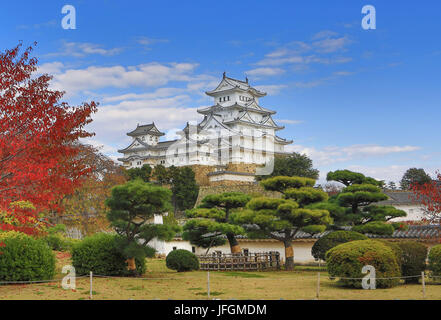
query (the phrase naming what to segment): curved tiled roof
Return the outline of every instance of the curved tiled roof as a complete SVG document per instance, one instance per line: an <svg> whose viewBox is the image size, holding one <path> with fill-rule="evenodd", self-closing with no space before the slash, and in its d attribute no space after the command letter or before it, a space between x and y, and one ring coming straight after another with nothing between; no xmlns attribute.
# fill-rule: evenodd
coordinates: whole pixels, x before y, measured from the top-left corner
<svg viewBox="0 0 441 320"><path fill-rule="evenodd" d="M144 135L148 133L153 135L162 136L165 134L161 132L156 128L156 127L154 123L153 121L151 124L142 125L138 125L136 129L126 134L129 136L135 136ZM154 129L154 131L150 131L153 129Z"/></svg>

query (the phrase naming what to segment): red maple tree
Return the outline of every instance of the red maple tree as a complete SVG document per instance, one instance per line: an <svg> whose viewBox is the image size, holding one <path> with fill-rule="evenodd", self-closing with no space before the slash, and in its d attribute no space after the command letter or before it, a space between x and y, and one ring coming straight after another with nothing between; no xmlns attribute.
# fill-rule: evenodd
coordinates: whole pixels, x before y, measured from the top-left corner
<svg viewBox="0 0 441 320"><path fill-rule="evenodd" d="M429 183L421 184L416 183L411 185L411 188L414 194L414 198L418 201L424 206L425 218L423 219L431 224L438 224L438 240L441 244L441 174L439 171L437 174L437 179Z"/></svg>
<svg viewBox="0 0 441 320"><path fill-rule="evenodd" d="M75 107L71 107L65 102L59 102L65 92L48 89L52 77L47 74L37 76L37 59L29 57L34 46L25 49L20 55L22 44L19 45L0 54L0 210L14 215L14 219L22 224L37 219L37 213L47 210L54 210L62 197L67 194L72 193L81 182L81 177L88 174L92 168L83 163L82 159L79 155L78 139L93 136L83 128L91 121L91 115L98 109L95 102L85 103ZM29 201L35 208L30 215L29 210L11 210L10 204L17 201ZM19 229L4 222L0 224L0 229ZM32 226L27 226L26 233L32 233Z"/></svg>
<svg viewBox="0 0 441 320"><path fill-rule="evenodd" d="M424 184L418 184L416 183L411 185L411 188L414 194L416 199L425 207L425 211L428 219L431 223L441 223L441 174L439 171L437 174L437 180L433 180L432 182Z"/></svg>

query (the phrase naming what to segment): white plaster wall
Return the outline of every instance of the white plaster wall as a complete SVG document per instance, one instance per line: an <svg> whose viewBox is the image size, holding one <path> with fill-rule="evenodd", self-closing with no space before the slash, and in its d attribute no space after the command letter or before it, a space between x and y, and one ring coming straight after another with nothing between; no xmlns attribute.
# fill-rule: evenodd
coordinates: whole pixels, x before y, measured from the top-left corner
<svg viewBox="0 0 441 320"><path fill-rule="evenodd" d="M260 252L279 251L281 260L285 262L285 253L283 243L276 241L244 241L238 240L239 244L242 249L247 249L251 252ZM314 243L313 241L307 242L302 242L293 242L294 254L294 262L297 264L306 264L317 263L311 254L311 248ZM178 249L184 249L192 252L192 246L188 241L175 239L169 242L165 242L160 253L158 249L158 253L167 255L175 247ZM209 253L213 253L215 251L222 251L222 253L231 253L229 245L225 244L226 245L210 248ZM207 249L195 247L195 253L198 255L206 253Z"/></svg>
<svg viewBox="0 0 441 320"><path fill-rule="evenodd" d="M424 214L423 207L419 205L415 204L416 205L394 205L394 207L398 209L403 210L407 213L407 216L393 219L391 221L395 222L402 221L418 221L423 219L424 218Z"/></svg>

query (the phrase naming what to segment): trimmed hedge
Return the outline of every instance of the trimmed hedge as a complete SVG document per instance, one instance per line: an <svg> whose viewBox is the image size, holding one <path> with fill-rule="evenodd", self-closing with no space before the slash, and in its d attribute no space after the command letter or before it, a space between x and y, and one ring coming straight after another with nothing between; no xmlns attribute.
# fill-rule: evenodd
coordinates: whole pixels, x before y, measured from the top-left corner
<svg viewBox="0 0 441 320"><path fill-rule="evenodd" d="M379 241L381 242L387 246L392 249L397 260L398 265L400 269L401 271L402 269L402 263L403 255L403 251L401 248L396 242L392 242L384 239L376 239L374 240Z"/></svg>
<svg viewBox="0 0 441 320"><path fill-rule="evenodd" d="M177 249L179 250L174 250L169 253L166 258L166 264L167 268L181 272L185 271L198 270L199 268L199 263L198 259L195 254L189 251L181 249Z"/></svg>
<svg viewBox="0 0 441 320"><path fill-rule="evenodd" d="M362 279L341 279L344 278L362 278L366 275L361 272L363 265L372 265L376 271L376 288L386 288L398 285L400 279L377 279L380 278L401 277L401 272L397 260L396 255L392 249L380 241L372 240L357 240L341 244L329 250L326 254L326 262L329 275L332 277L340 278L339 280L344 286L358 288L362 287Z"/></svg>
<svg viewBox="0 0 441 320"><path fill-rule="evenodd" d="M334 231L320 238L316 241L312 247L311 252L313 257L317 259L325 260L325 255L327 251L336 246L340 244L356 240L364 240L369 238L364 235L357 232L351 231Z"/></svg>
<svg viewBox="0 0 441 320"><path fill-rule="evenodd" d="M132 275L127 269L126 257L117 249L116 243L118 236L114 234L100 233L84 238L81 242L74 244L71 251L72 255L72 261L77 274L82 275L87 274L91 271L97 275L120 276ZM145 257L143 258L135 258L135 261L138 274L144 274L146 271Z"/></svg>
<svg viewBox="0 0 441 320"><path fill-rule="evenodd" d="M434 246L430 249L428 258L429 262L428 268L431 272L432 277L433 276L441 276L441 244L439 245Z"/></svg>
<svg viewBox="0 0 441 320"><path fill-rule="evenodd" d="M401 264L402 276L411 276L420 275L426 268L427 248L424 244L414 241L406 241L402 242L398 242L397 245L401 248L402 252L401 259ZM414 278L405 278L405 283L418 283L419 279L418 276Z"/></svg>
<svg viewBox="0 0 441 320"><path fill-rule="evenodd" d="M52 280L55 273L55 265L56 261L53 252L45 242L17 232L1 233L0 242L2 243L0 259L0 280L5 281L25 281Z"/></svg>

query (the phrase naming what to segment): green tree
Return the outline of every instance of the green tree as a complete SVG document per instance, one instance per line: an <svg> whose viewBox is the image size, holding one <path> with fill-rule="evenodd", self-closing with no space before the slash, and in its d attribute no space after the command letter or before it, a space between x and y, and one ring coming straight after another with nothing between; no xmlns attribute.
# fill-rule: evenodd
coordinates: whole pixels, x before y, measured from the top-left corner
<svg viewBox="0 0 441 320"><path fill-rule="evenodd" d="M397 187L394 181L390 181L387 186L387 189L392 190L396 190L397 188Z"/></svg>
<svg viewBox="0 0 441 320"><path fill-rule="evenodd" d="M347 170L338 170L327 174L327 180L337 181L346 185L346 186L336 197L331 199L328 203L319 205L323 208L334 207L334 211L329 210L334 219L335 226L342 226L346 225L353 226L358 226L353 230L364 233L391 234L394 230L395 225L385 225L386 222L394 218L406 216L405 211L397 209L392 206L380 206L373 204L388 199L387 195L383 193L381 188L385 183L382 181L378 181L370 177L367 177L360 173L354 172ZM335 208L336 204L345 209L343 213Z"/></svg>
<svg viewBox="0 0 441 320"><path fill-rule="evenodd" d="M115 186L112 190L111 195L106 201L106 205L110 208L107 217L112 226L120 237L117 246L124 256L127 257L128 269L136 276L136 269L135 258L139 258L144 259L149 249L148 242L155 238L162 240L171 240L179 228L177 226L168 224L153 224L151 221L155 214L161 214L170 209L170 198L171 194L170 190L159 186L155 186L137 179L128 182L123 185Z"/></svg>
<svg viewBox="0 0 441 320"><path fill-rule="evenodd" d="M375 185L381 187L384 185L384 181L379 181L371 177L367 177L361 173L355 172L348 170L337 170L333 172L332 171L327 174L327 181L336 181L341 183L345 185L345 186L349 186L353 184L370 184Z"/></svg>
<svg viewBox="0 0 441 320"><path fill-rule="evenodd" d="M177 174L173 177L171 190L173 195L175 211L178 210L182 211L193 208L198 196L199 191L199 187L196 182L195 175L194 171L189 167L182 167L177 170Z"/></svg>
<svg viewBox="0 0 441 320"><path fill-rule="evenodd" d="M144 164L141 168L132 168L127 170L127 173L129 177L129 180L134 180L138 178L145 182L149 182L151 177L152 169L148 164Z"/></svg>
<svg viewBox="0 0 441 320"><path fill-rule="evenodd" d="M318 179L319 175L319 171L313 168L313 162L307 155L294 152L292 154L285 156L276 156L274 159L274 167L273 171L270 175L258 176L257 179L261 180L276 176L293 176L306 177L314 179Z"/></svg>
<svg viewBox="0 0 441 320"><path fill-rule="evenodd" d="M219 243L222 236L226 235L232 253L240 253L241 249L236 239L236 235L245 233L241 226L233 224L230 219L230 216L233 211L244 207L251 198L250 196L239 192L227 192L225 193L208 195L203 199L199 207L186 212L188 218L192 218L184 226L184 233L186 238L196 245L202 245L204 247L211 247L215 243Z"/></svg>
<svg viewBox="0 0 441 320"><path fill-rule="evenodd" d="M153 172L152 176L158 184L162 185L171 183L170 182L170 177L166 167L160 164L155 166Z"/></svg>
<svg viewBox="0 0 441 320"><path fill-rule="evenodd" d="M283 242L285 249L285 269L292 270L294 266L294 254L292 246L292 242L296 233L300 230L312 234L322 232L326 229L326 226L332 223L329 211L321 209L313 209L305 208L306 205L327 200L328 196L323 190L311 188L316 183L314 179L299 177L287 177L281 176L267 179L260 182L266 190L278 191L284 194L284 199L278 199L263 197L251 199L247 205L247 210L237 212L232 215L232 221L237 224L244 226L248 233L252 237L269 237Z"/></svg>
<svg viewBox="0 0 441 320"><path fill-rule="evenodd" d="M431 177L426 173L424 169L410 168L404 174L400 182L401 189L404 190L410 190L412 185L412 184L416 184L423 185L432 181Z"/></svg>

